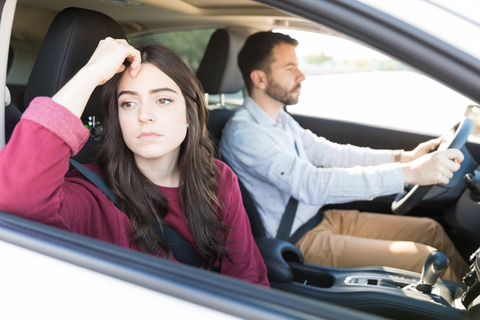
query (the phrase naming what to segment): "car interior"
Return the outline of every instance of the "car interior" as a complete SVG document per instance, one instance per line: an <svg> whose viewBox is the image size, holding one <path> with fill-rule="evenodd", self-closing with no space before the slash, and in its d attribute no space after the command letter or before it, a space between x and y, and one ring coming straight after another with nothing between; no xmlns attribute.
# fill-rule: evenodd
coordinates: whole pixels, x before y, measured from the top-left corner
<svg viewBox="0 0 480 320"><path fill-rule="evenodd" d="M395 314L398 319L416 319L433 317L430 319L470 317L459 313L454 309L444 309L445 305L452 305L456 295L463 291L460 285L444 281L439 299L433 295L426 298L431 292L418 292L415 286L421 279L416 274L409 272L382 267L344 269L323 267L305 263L299 249L291 242L267 237L261 219L249 194L240 181L243 199L252 227L252 231L267 266L269 279L273 287L308 297L313 297L370 312L384 316ZM209 129L215 141L219 141L222 128L234 112L226 108L210 110ZM220 39L215 37L216 32L210 40L199 70L203 72L202 65L204 61L210 59L206 56L211 53L214 57L209 60L215 61L218 55L227 56L231 53L231 49L224 45L222 53ZM235 82L240 75L235 66L229 66L227 61L223 71L212 72L212 76L209 81L221 83ZM478 164L472 158L468 156L462 169L466 172L474 170ZM212 87L200 75L199 77L205 89ZM239 91L237 86L233 91L211 90L213 94L223 92L227 93ZM472 129L471 125L463 138L462 147ZM385 294L395 287L400 290L393 295ZM212 45L218 49L213 52L208 50ZM431 300L432 304L425 304L425 299ZM233 74L230 70L237 70L237 74ZM464 149L464 153L468 154L468 150ZM220 42L215 46L215 40ZM222 62L216 66L222 67ZM456 177L462 177L460 172ZM408 288L412 288L410 293Z"/></svg>
<svg viewBox="0 0 480 320"><path fill-rule="evenodd" d="M269 279L273 288L320 301L324 301L373 314L394 319L474 319L480 316L479 288L480 256L478 252L480 220L470 215L471 211L478 211L478 202L471 199L476 187L464 189L463 176L475 173L479 160L471 154L480 155L480 146L467 143L468 134L472 130L470 121L452 128L453 136L460 139L448 143L457 143L467 155L467 161L450 186L434 188L426 191L431 198L440 197L456 189L454 197L460 197L460 201L449 212L450 223L456 225L462 231L451 235L465 245L465 256L470 256L471 272L465 275L464 283L457 283L441 280L430 271L441 257L433 256L427 260L422 274L379 266L342 269L304 263L302 253L290 242L266 237L262 221L248 192L240 182L245 207L249 216L253 234L267 266ZM8 88L12 96L12 103L6 107L6 138L10 137L15 124L32 99L37 96L51 96L74 74L86 63L100 40L108 36L116 38L127 38L121 25L105 14L88 9L71 7L61 11L52 22L43 41L25 87L12 85ZM217 148L217 157L222 158L218 145L223 127L234 112L222 96L237 93L243 89L243 81L236 63L236 55L252 30L219 28L212 34L196 74L203 86L210 111L207 127ZM313 119L307 116L293 115L304 128L309 128L315 133L338 142L361 145L365 141L371 141L368 135L379 135L376 130L352 123L345 132L357 132L357 141L352 141L350 135L344 135L336 129L336 122L332 120ZM82 119L91 132L90 139L75 159L82 163L87 163L95 159L95 146L101 136L101 88L97 88L89 101ZM383 197L372 201L362 201L335 206L340 207L389 213L392 197ZM399 141L408 141L400 146L404 148L413 148L420 141L432 138L426 135L395 132ZM435 211L435 205L411 209L410 214L414 215L427 210ZM379 145L368 145L374 148L385 148L387 143L377 139ZM219 103L209 101L210 95L220 95ZM427 287L421 287L418 283L427 283ZM466 137L461 134L467 129Z"/></svg>

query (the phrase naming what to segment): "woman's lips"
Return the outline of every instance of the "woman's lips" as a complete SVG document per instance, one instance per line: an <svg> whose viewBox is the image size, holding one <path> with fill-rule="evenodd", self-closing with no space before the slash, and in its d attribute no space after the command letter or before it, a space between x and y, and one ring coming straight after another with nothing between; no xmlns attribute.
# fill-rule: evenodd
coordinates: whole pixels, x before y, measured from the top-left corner
<svg viewBox="0 0 480 320"><path fill-rule="evenodd" d="M136 138L144 140L157 138L163 136L155 132L143 132Z"/></svg>

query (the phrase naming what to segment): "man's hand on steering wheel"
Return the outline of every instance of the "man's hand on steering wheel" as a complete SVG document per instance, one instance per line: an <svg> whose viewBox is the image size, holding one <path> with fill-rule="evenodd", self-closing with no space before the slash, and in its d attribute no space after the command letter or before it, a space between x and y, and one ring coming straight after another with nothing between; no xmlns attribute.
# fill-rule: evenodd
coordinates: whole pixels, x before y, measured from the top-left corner
<svg viewBox="0 0 480 320"><path fill-rule="evenodd" d="M437 151L430 153L424 154L415 160L404 164L402 166L405 184L419 185L422 186L440 184L448 184L449 180L453 177L453 173L457 171L460 167L460 163L464 160L464 156L460 150L456 149L446 149L448 150ZM423 144L420 144L414 151L418 149ZM431 140L426 143L433 141Z"/></svg>
<svg viewBox="0 0 480 320"><path fill-rule="evenodd" d="M442 142L442 138L438 137L419 144L416 148L410 151L404 151L401 155L400 162L405 163L407 163L417 159L424 155L429 153L436 149L440 144Z"/></svg>
<svg viewBox="0 0 480 320"><path fill-rule="evenodd" d="M465 146L474 126L473 120L465 117L450 129L439 139L434 139L418 145L415 149L409 152L403 152L405 155L405 160L401 157L401 164L404 174L405 190L397 195L391 205L392 212L396 214L405 214L424 200L431 202L444 203L452 203L461 193L466 188L463 178L467 173L472 173L478 165ZM412 158L410 162L406 162L407 157ZM434 148L437 151L431 152Z"/></svg>

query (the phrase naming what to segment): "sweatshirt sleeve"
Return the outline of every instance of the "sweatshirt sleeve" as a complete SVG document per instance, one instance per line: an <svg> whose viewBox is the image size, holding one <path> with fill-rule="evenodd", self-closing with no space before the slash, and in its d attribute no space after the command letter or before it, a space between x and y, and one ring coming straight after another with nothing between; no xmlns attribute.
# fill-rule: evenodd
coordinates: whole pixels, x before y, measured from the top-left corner
<svg viewBox="0 0 480 320"><path fill-rule="evenodd" d="M89 135L88 129L84 127L80 119L68 110L47 97L37 97L26 110L22 117L22 119L34 122L44 127L59 137L70 149L70 155L76 155L88 139Z"/></svg>
<svg viewBox="0 0 480 320"><path fill-rule="evenodd" d="M33 100L17 125L8 144L0 152L0 210L56 226L65 228L65 223L58 214L63 203L64 193L64 176L69 168L69 157L77 153L89 137L89 132L83 125L80 119L65 108L46 97L40 97Z"/></svg>
<svg viewBox="0 0 480 320"><path fill-rule="evenodd" d="M259 284L265 286L269 286L265 264L252 235L248 217L244 208L237 177L227 165L218 161L223 176L220 180L219 187L222 192L222 197L225 207L225 216L224 220L228 230L226 247L231 259L223 258L221 266L221 273L250 282Z"/></svg>

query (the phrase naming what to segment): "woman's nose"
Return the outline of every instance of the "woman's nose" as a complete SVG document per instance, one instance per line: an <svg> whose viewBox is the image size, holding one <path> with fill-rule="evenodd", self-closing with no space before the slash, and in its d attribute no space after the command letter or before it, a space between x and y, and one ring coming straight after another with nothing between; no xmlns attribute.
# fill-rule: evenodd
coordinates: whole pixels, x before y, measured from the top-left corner
<svg viewBox="0 0 480 320"><path fill-rule="evenodd" d="M140 106L138 110L139 110L138 117L139 122L142 123L154 122L155 120L155 116L152 109L147 106Z"/></svg>

